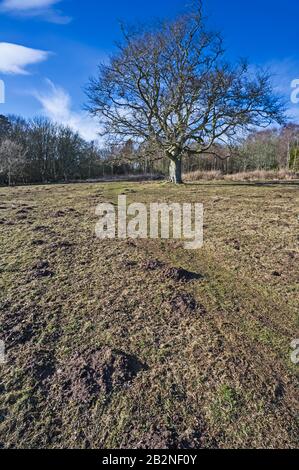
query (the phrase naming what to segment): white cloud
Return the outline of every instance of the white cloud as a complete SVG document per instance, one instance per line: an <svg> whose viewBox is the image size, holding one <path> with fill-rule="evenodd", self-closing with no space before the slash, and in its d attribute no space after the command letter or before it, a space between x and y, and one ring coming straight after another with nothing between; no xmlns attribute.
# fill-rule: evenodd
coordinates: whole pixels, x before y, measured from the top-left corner
<svg viewBox="0 0 299 470"><path fill-rule="evenodd" d="M34 92L33 95L39 101L42 106L42 114L54 121L68 126L79 133L82 137L88 141L94 140L98 140L98 134L99 130L97 122L86 113L84 112L76 112L72 110L72 105L70 95L61 87L55 85L49 80L47 80L48 88L47 92Z"/></svg>
<svg viewBox="0 0 299 470"><path fill-rule="evenodd" d="M0 42L0 73L7 74L16 74L27 75L28 73L26 69L27 65L35 64L46 60L49 56L49 52L44 51L30 48L15 44Z"/></svg>
<svg viewBox="0 0 299 470"><path fill-rule="evenodd" d="M43 8L51 6L54 4L59 2L61 0L5 0L2 2L2 6L3 10L11 11L12 10L28 10L32 9Z"/></svg>
<svg viewBox="0 0 299 470"><path fill-rule="evenodd" d="M63 15L60 10L53 8L53 6L61 2L63 0L3 0L0 4L0 12L5 13L12 14L25 17L40 17L50 22L64 24L71 22L71 18Z"/></svg>

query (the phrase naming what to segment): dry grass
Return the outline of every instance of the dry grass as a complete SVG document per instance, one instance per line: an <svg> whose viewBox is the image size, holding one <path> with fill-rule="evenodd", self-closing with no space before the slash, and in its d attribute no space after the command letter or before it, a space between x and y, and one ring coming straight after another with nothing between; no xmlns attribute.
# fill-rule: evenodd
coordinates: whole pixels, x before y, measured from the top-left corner
<svg viewBox="0 0 299 470"><path fill-rule="evenodd" d="M219 171L197 171L190 173L185 174L184 178L186 182L205 181L221 180L238 182L239 181L290 181L294 180L299 179L299 174L293 171L282 169L283 170L272 171L260 170L245 172L238 173L229 175L225 175Z"/></svg>
<svg viewBox="0 0 299 470"><path fill-rule="evenodd" d="M202 448L293 448L298 446L296 367L290 361L290 342L298 336L299 252L298 229L298 185L237 184L221 182L174 187L164 183L123 183L44 186L0 189L0 242L0 303L3 337L6 341L7 363L1 366L0 401L0 445L4 448L134 448L139 447ZM94 229L97 218L94 214L95 204L105 201L116 202L119 193L127 194L129 201L148 202L156 201L203 202L205 206L205 247L197 252L185 251L179 241L101 241L95 238ZM187 283L168 276L164 266L182 268L200 275ZM132 360L141 365L133 373L128 367Z"/></svg>

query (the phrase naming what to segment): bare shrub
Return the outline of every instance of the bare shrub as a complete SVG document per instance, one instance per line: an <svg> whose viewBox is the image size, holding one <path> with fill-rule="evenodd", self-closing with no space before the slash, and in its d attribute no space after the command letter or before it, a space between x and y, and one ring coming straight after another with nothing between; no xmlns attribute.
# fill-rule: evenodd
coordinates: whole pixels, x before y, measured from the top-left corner
<svg viewBox="0 0 299 470"><path fill-rule="evenodd" d="M186 182L203 181L221 180L230 181L260 181L264 180L277 181L282 181L284 180L289 181L299 179L299 173L294 172L286 169L282 169L280 170L257 170L249 172L242 172L233 174L225 175L218 171L197 171L190 173L185 174L184 178Z"/></svg>

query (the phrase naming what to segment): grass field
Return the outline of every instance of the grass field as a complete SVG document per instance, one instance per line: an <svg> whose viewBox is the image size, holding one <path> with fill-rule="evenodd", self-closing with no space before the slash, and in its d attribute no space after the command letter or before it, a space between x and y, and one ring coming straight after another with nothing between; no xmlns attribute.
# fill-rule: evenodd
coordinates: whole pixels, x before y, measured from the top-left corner
<svg viewBox="0 0 299 470"><path fill-rule="evenodd" d="M291 341L299 337L299 223L298 219L299 187L297 182L281 184L196 183L178 187L163 183L123 183L112 183L0 188L0 279L1 339L5 339L7 362L0 366L0 446L22 448L289 448L298 447L298 367L291 363ZM95 208L99 202L116 202L119 193L127 194L129 202L203 202L205 209L205 245L200 251L186 251L181 242L156 240L98 240L94 233L96 221ZM171 268L182 268L198 275L181 279L172 275Z"/></svg>

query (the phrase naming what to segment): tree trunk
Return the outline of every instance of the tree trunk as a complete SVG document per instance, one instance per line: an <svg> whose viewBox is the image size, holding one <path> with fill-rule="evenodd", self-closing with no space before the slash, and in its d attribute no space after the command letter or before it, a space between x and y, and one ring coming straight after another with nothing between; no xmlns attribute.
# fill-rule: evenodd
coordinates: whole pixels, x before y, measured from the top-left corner
<svg viewBox="0 0 299 470"><path fill-rule="evenodd" d="M182 161L179 157L179 159L171 159L170 164L169 171L170 177L170 181L175 184L181 184L183 183L182 178Z"/></svg>

